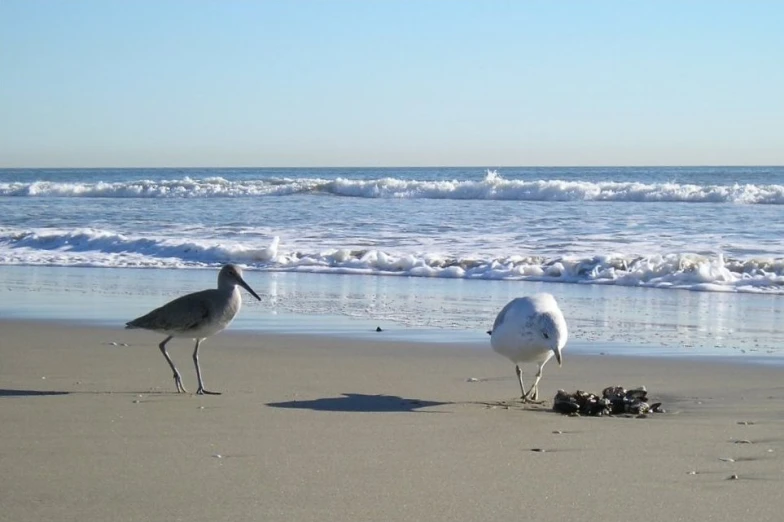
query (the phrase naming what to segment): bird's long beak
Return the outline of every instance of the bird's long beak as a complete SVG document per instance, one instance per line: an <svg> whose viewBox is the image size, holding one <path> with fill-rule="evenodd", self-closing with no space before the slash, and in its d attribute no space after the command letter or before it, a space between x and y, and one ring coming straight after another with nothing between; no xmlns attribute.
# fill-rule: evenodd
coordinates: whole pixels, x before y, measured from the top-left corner
<svg viewBox="0 0 784 522"><path fill-rule="evenodd" d="M562 356L560 348L553 349L556 359L560 367L561 365L562 367Z"/></svg>
<svg viewBox="0 0 784 522"><path fill-rule="evenodd" d="M245 289L254 297L258 300L261 301L261 299L251 287L240 277L238 277L238 283ZM560 362L560 358L559 356L559 360Z"/></svg>

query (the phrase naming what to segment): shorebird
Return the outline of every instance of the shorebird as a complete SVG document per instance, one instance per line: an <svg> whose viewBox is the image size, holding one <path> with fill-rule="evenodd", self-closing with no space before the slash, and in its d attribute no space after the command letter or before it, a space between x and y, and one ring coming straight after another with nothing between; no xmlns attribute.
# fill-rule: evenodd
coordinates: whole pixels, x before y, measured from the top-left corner
<svg viewBox="0 0 784 522"><path fill-rule="evenodd" d="M542 376L543 367L554 354L560 366L562 362L562 351L567 341L568 335L566 321L554 297L548 293L540 293L532 296L513 299L499 313L490 332L492 349L514 362L524 402L538 401L538 385ZM538 370L533 384L526 394L520 364L526 362L538 362Z"/></svg>
<svg viewBox="0 0 784 522"><path fill-rule="evenodd" d="M174 337L191 338L196 340L193 356L198 380L197 394L220 394L205 389L201 373L198 354L201 342L225 329L232 321L240 309L242 300L240 291L236 286L241 286L257 299L262 300L243 279L241 267L228 263L219 271L217 289L209 289L185 295L169 302L145 315L126 323L126 329L140 328L160 333L168 336L158 345L174 375L177 392L188 393L182 383L182 377L166 350L166 344Z"/></svg>

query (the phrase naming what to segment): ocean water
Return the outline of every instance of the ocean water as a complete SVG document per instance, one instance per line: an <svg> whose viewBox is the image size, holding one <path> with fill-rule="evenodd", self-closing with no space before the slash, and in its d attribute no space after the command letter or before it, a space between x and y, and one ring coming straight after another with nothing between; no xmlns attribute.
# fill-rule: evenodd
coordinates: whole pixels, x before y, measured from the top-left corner
<svg viewBox="0 0 784 522"><path fill-rule="evenodd" d="M7 315L27 309L26 315L62 313L45 304L65 299L76 283L107 303L97 308L96 319L113 319L125 303L138 304L141 312L192 283L198 289L215 283L212 269L226 262L240 263L265 294L256 326L301 325L318 317L321 325L384 323L419 331L444 331L463 337L485 330L500 305L513 296L544 289L563 296L574 321L574 340L588 342L599 340L687 348L777 352L783 336L778 332L784 288L784 167L692 168L656 168L120 169L0 169L0 285L0 310ZM24 305L9 304L25 292Z"/></svg>

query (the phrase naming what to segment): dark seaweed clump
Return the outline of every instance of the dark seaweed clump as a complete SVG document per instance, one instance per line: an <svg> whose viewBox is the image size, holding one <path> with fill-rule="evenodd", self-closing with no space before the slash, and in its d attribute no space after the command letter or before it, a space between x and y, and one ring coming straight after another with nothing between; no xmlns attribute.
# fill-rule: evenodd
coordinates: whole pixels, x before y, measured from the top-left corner
<svg viewBox="0 0 784 522"><path fill-rule="evenodd" d="M601 396L580 390L570 394L563 390L558 390L553 401L553 410L559 413L570 415L588 415L593 416L616 415L633 415L637 416L664 412L661 403L648 403L647 391L644 386L627 390L621 386L610 386L603 390Z"/></svg>

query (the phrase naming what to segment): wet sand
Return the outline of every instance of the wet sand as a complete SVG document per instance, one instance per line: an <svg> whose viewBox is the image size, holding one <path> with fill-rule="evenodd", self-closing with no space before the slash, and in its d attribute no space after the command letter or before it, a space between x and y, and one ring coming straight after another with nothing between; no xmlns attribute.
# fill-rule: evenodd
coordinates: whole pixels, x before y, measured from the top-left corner
<svg viewBox="0 0 784 522"><path fill-rule="evenodd" d="M607 385L647 386L652 399L663 402L666 412L642 419L570 417L552 413L547 406L522 406L514 400L519 393L512 364L485 346L385 342L383 332L371 340L226 332L208 340L200 352L206 387L224 392L220 397L176 393L171 373L156 345L162 338L145 331L69 326L48 322L4 321L0 325L0 515L2 521L36 520L123 521L160 520L370 521L425 520L605 520L778 520L784 505L780 495L784 480L784 367L731 363L715 359L674 359L570 354L567 346L563 368L549 362L540 387L543 398L551 399L557 389L599 391ZM190 392L196 391L190 341L175 340L168 346ZM536 368L527 366L524 375L530 382Z"/></svg>

